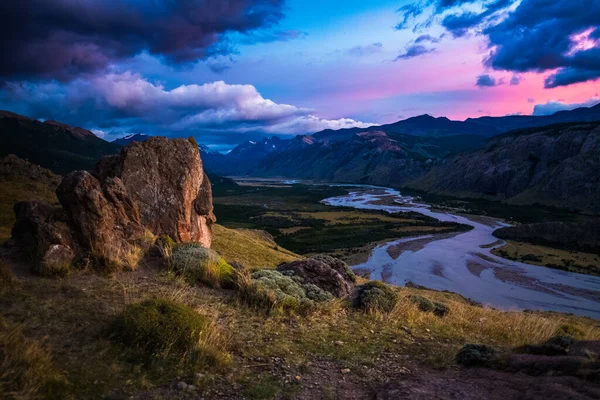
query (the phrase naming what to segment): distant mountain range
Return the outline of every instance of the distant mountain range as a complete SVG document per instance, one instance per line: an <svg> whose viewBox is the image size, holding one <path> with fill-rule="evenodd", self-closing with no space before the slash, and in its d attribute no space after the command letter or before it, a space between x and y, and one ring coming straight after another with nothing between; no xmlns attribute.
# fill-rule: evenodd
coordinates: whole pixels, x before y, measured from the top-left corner
<svg viewBox="0 0 600 400"><path fill-rule="evenodd" d="M13 113L5 111L0 111L0 157L10 154L14 154L32 163L48 169L58 174L63 174L78 169L90 169L94 166L98 159L105 155L114 154L121 150L121 146L102 140L88 130L73 127L53 121L42 122Z"/></svg>
<svg viewBox="0 0 600 400"><path fill-rule="evenodd" d="M597 203L600 171L598 163L597 123L586 123L600 120L600 106L559 112L549 116L525 116L485 117L457 121L425 115L382 126L321 131L311 135L299 135L291 139L270 138L242 143L225 155L199 144L204 166L210 173L224 176L241 175L310 179L322 181L387 185L399 187L408 186L431 192L465 196L485 197L517 203L541 203L597 211ZM129 142L146 140L149 136L142 133L126 136L111 143L104 141L85 129L72 127L53 121L43 122L0 110L0 156L12 153L60 174L77 169L91 169L101 156L116 153Z"/></svg>
<svg viewBox="0 0 600 400"><path fill-rule="evenodd" d="M310 135L301 135L289 140L275 138L240 144L227 155L206 158L205 164L212 172L223 175L245 175L290 177L345 182L358 182L395 185L401 185L424 174L432 167L459 153L480 147L487 139L513 130L569 122L581 122L600 121L600 106L559 112L548 116L524 116L484 117L455 122L444 117L436 118L426 115L411 118L391 124L364 128L354 128L338 130L326 130Z"/></svg>

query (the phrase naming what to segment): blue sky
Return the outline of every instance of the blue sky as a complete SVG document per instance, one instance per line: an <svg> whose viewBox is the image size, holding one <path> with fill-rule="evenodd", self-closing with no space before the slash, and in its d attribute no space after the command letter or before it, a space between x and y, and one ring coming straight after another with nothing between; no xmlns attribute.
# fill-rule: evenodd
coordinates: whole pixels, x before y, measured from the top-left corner
<svg viewBox="0 0 600 400"><path fill-rule="evenodd" d="M543 113L598 103L600 68L600 3L594 0L486 0L361 1L233 0L228 2L185 0L147 2L140 0L84 0L80 2L49 0L42 6L34 0L6 6L10 23L0 29L3 36L2 52L14 55L0 63L0 107L41 119L52 119L87 128L109 140L132 132L171 136L196 136L199 141L224 150L241 141L272 134L289 135L312 133L321 129L382 124L425 113L459 119L488 115Z"/></svg>

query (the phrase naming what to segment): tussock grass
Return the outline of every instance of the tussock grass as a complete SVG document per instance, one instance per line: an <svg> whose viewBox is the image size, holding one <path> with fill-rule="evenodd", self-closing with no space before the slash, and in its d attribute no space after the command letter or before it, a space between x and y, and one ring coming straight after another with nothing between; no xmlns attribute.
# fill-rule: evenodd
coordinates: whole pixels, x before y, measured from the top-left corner
<svg viewBox="0 0 600 400"><path fill-rule="evenodd" d="M144 361L151 362L157 359L162 360L171 360L181 363L190 363L195 366L222 366L228 362L228 357L222 350L223 345L221 337L215 323L205 316L198 313L192 308L183 304L164 299L152 299L129 305L122 314L114 322L111 328L112 336L116 341L137 351Z"/></svg>
<svg viewBox="0 0 600 400"><path fill-rule="evenodd" d="M234 268L229 264L215 252L209 249L203 247L195 243L188 243L176 246L171 257L171 263L174 270L182 276L188 283L193 284L202 283L214 288L229 288L233 287L234 281Z"/></svg>
<svg viewBox="0 0 600 400"><path fill-rule="evenodd" d="M20 326L10 325L0 317L0 393L3 399L63 399L70 398L68 393L69 387L68 383L64 376L54 368L49 351L37 341L26 338L23 334Z"/></svg>

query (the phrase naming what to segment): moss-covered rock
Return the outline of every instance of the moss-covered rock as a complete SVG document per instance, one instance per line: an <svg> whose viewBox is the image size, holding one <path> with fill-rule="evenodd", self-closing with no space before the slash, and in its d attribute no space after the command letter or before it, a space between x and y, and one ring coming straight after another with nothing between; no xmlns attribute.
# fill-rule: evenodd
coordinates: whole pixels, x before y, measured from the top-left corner
<svg viewBox="0 0 600 400"><path fill-rule="evenodd" d="M147 355L165 357L172 355L182 357L197 350L199 342L203 334L208 327L208 320L188 306L164 299L152 299L128 306L122 315L115 320L112 326L112 338L125 346L143 351Z"/></svg>
<svg viewBox="0 0 600 400"><path fill-rule="evenodd" d="M416 304L421 311L426 312L431 312L440 317L445 316L449 311L448 306L442 303L432 301L422 296L416 295L411 295L407 297L412 303Z"/></svg>
<svg viewBox="0 0 600 400"><path fill-rule="evenodd" d="M235 272L234 268L225 261L215 252L196 243L177 245L173 251L171 260L172 266L188 283L193 284L202 283L212 287L218 288L222 287L229 288L233 287Z"/></svg>
<svg viewBox="0 0 600 400"><path fill-rule="evenodd" d="M481 344L466 344L458 351L456 358L458 364L468 367L478 366L489 367L495 362L498 356L498 352L493 348L489 346Z"/></svg>
<svg viewBox="0 0 600 400"><path fill-rule="evenodd" d="M394 309L398 301L398 295L392 288L380 281L371 281L357 287L356 288L353 298L353 307L369 311L377 311L389 313Z"/></svg>

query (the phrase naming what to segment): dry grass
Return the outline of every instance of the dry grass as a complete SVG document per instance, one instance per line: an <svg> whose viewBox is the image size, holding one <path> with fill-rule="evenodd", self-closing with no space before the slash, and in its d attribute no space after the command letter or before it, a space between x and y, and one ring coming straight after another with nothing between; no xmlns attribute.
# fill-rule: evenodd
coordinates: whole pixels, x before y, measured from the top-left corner
<svg viewBox="0 0 600 400"><path fill-rule="evenodd" d="M24 337L21 326L9 325L4 319L0 318L0 393L3 399L63 399L68 398L68 384L64 376L54 368L50 354L47 348L38 342Z"/></svg>
<svg viewBox="0 0 600 400"><path fill-rule="evenodd" d="M274 241L267 239L269 238L254 231L229 229L217 224L213 226L213 240L211 248L221 255L227 262L231 263L236 262L251 267L273 268L283 262L287 262L299 259L299 256L278 246Z"/></svg>

